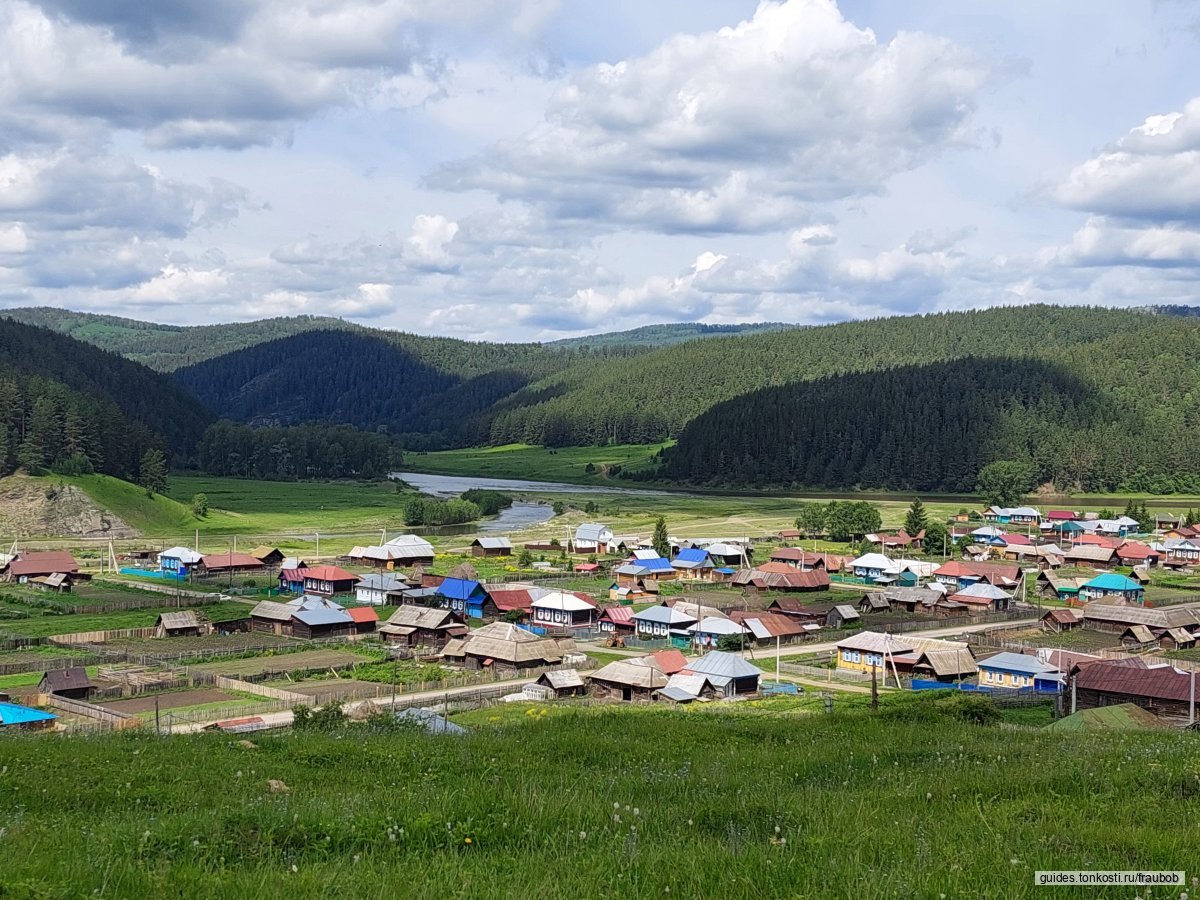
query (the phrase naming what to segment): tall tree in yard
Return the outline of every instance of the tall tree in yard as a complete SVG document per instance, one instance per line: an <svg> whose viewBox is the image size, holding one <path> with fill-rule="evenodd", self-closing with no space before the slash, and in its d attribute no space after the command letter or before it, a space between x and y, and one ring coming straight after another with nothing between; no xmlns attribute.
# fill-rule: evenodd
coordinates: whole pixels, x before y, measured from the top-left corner
<svg viewBox="0 0 1200 900"><path fill-rule="evenodd" d="M662 557L667 558L670 554L670 544L664 517L659 516L656 521L652 542L653 549Z"/></svg>
<svg viewBox="0 0 1200 900"><path fill-rule="evenodd" d="M148 495L156 493L165 493L168 487L166 458L162 451L152 447L143 454L139 468L139 476L140 484L145 488Z"/></svg>
<svg viewBox="0 0 1200 900"><path fill-rule="evenodd" d="M1032 486L1033 478L1032 468L1029 463L1017 460L999 460L984 466L979 472L976 489L986 504L1007 507L1017 505Z"/></svg>
<svg viewBox="0 0 1200 900"><path fill-rule="evenodd" d="M811 502L801 504L799 512L795 520L795 527L806 536L811 536L820 534L824 531L826 519L826 508L823 504Z"/></svg>
<svg viewBox="0 0 1200 900"><path fill-rule="evenodd" d="M914 537L928 526L928 521L926 512L922 502L918 497L913 501L906 515L904 523L904 529L907 534Z"/></svg>

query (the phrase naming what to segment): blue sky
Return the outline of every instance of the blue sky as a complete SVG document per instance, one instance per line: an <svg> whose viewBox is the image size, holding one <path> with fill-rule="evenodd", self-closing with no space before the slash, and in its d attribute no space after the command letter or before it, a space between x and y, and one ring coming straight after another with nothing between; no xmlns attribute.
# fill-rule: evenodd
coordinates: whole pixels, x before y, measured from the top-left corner
<svg viewBox="0 0 1200 900"><path fill-rule="evenodd" d="M182 0L156 5L120 0L0 0L0 306L51 305L185 324L303 313L337 315L371 325L470 338L538 340L666 321L814 321L1033 302L1117 305L1200 302L1200 12L1187 2L1067 2L1044 4L795 0L779 3L690 0L594 3L541 0Z"/></svg>

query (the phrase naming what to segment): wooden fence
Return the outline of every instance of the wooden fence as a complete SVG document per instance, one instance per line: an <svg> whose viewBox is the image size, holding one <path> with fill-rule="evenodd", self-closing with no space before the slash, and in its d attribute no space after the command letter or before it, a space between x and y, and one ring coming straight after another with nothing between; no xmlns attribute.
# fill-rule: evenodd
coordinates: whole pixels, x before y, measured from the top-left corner
<svg viewBox="0 0 1200 900"><path fill-rule="evenodd" d="M116 728L136 727L141 724L140 720L129 714L116 711L84 701L70 699L53 694L40 695L38 705L45 706L78 716L108 724Z"/></svg>
<svg viewBox="0 0 1200 900"><path fill-rule="evenodd" d="M57 657L46 657L21 663L0 663L0 675L7 675L54 671L80 666L89 666L98 664L104 661L102 657L91 655L85 656Z"/></svg>
<svg viewBox="0 0 1200 900"><path fill-rule="evenodd" d="M150 638L155 636L157 630L153 627L140 628L83 632L53 635L49 639L50 643L61 646L71 646L81 644L102 644L111 640L125 638Z"/></svg>
<svg viewBox="0 0 1200 900"><path fill-rule="evenodd" d="M294 704L311 703L312 698L307 695L276 688L265 685L219 675L206 675L202 673L197 673L192 677L196 681L209 682L214 686L222 689L252 694L270 699L288 702Z"/></svg>

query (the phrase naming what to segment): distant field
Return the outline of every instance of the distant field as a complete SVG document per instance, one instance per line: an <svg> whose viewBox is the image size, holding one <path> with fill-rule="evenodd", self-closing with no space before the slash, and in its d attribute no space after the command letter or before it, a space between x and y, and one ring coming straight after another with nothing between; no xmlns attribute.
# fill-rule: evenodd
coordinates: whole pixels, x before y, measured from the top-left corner
<svg viewBox="0 0 1200 900"><path fill-rule="evenodd" d="M606 474L614 465L632 471L648 466L657 452L674 442L659 444L586 447L547 448L520 444L407 454L403 466L406 470L439 474L536 480L622 487L638 487L636 483L610 477ZM586 471L590 463L596 471Z"/></svg>

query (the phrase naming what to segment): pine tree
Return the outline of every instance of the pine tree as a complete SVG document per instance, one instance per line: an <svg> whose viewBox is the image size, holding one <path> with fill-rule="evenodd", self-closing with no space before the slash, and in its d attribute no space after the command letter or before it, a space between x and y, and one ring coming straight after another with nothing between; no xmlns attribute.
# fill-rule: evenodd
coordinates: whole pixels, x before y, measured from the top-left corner
<svg viewBox="0 0 1200 900"><path fill-rule="evenodd" d="M145 488L148 495L165 493L168 487L166 459L162 451L156 448L150 448L142 456L139 468L139 482Z"/></svg>
<svg viewBox="0 0 1200 900"><path fill-rule="evenodd" d="M670 542L664 517L659 516L656 521L652 542L653 549L658 553L660 557L667 558L670 554Z"/></svg>
<svg viewBox="0 0 1200 900"><path fill-rule="evenodd" d="M915 498L912 503L906 515L904 523L904 530L910 536L915 537L922 531L926 530L928 525L928 521L926 512L922 502L919 498Z"/></svg>

